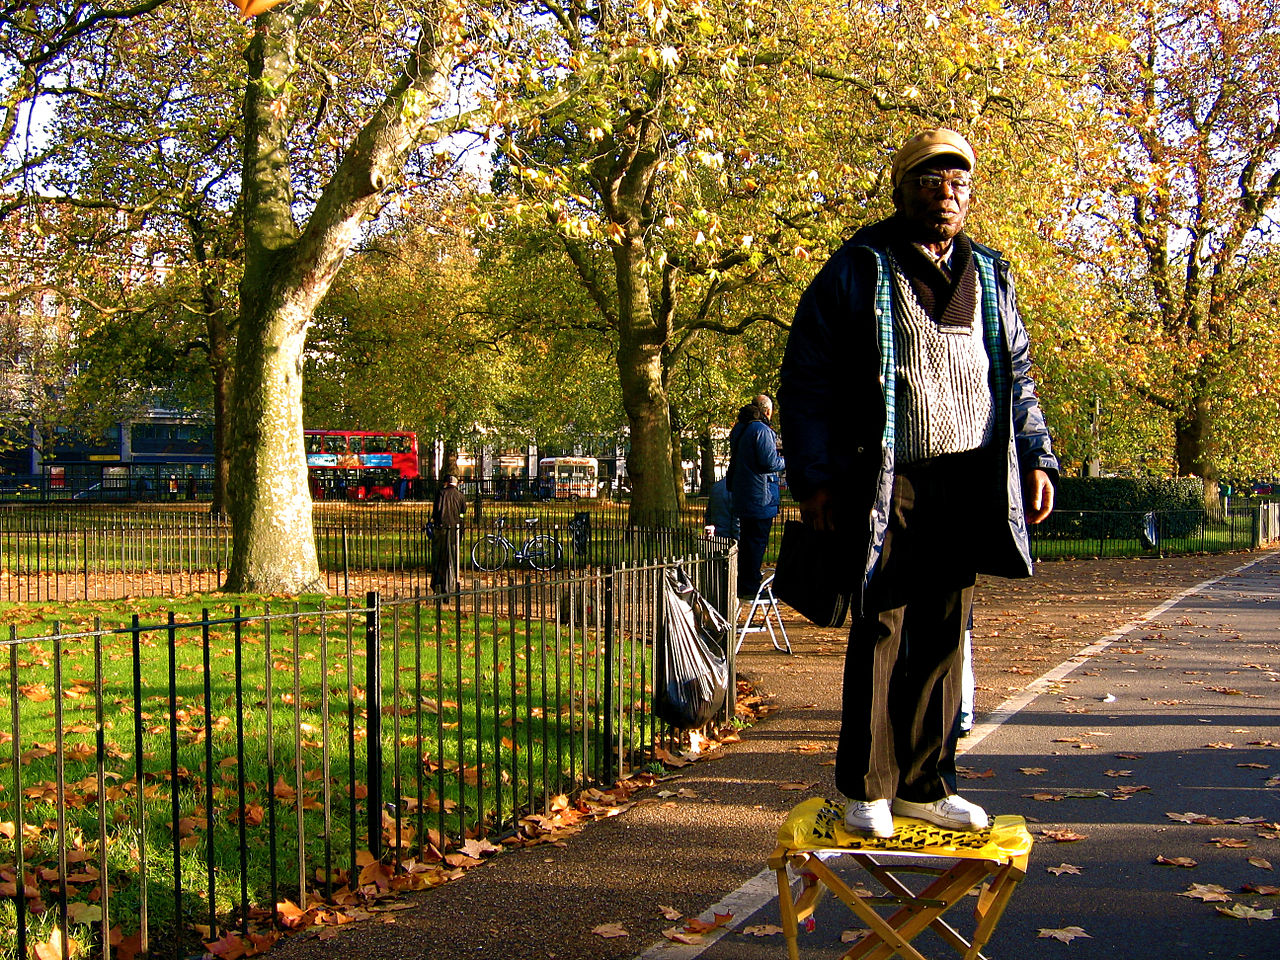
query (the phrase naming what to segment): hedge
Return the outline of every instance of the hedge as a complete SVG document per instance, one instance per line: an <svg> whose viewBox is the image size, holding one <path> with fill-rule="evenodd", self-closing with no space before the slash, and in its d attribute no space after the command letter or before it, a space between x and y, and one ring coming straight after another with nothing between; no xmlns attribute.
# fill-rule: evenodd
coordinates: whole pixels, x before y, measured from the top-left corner
<svg viewBox="0 0 1280 960"><path fill-rule="evenodd" d="M1052 537L1116 538L1138 539L1144 526L1144 516L1150 512L1161 514L1161 528L1164 535L1176 537L1186 536L1200 523L1204 508L1203 482L1197 478L1090 478L1064 477L1059 479L1056 492L1054 513L1038 533Z"/></svg>

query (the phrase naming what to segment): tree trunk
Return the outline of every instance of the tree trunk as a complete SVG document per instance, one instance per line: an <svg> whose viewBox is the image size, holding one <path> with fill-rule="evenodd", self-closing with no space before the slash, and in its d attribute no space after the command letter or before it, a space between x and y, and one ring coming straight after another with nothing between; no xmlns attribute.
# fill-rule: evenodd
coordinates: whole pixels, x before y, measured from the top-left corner
<svg viewBox="0 0 1280 960"><path fill-rule="evenodd" d="M369 209L427 130L431 114L449 93L449 72L456 63L455 32L440 29L429 15L420 26L420 36L401 76L349 146L303 227L297 225L286 118L294 88L298 41L294 16L287 4L258 15L245 56L248 67L244 104L244 155L242 182L245 250L236 349L228 505L233 527L233 554L225 589L290 594L325 591L315 550L302 423L302 382L304 341L314 311L347 256Z"/></svg>
<svg viewBox="0 0 1280 960"><path fill-rule="evenodd" d="M230 462L227 446L228 429L231 413L230 399L231 393L230 375L227 357L228 346L224 343L213 347L210 354L210 361L213 377L214 422L213 481L212 500L209 511L215 516L225 515L227 507L227 487L230 474Z"/></svg>
<svg viewBox="0 0 1280 960"><path fill-rule="evenodd" d="M662 384L660 357L657 349L646 349L643 345L627 343L625 336L617 356L623 403L630 429L631 445L627 460L627 470L632 486L632 497L629 514L630 524L640 526L664 525L674 521L678 511L671 455L671 436L668 407Z"/></svg>
<svg viewBox="0 0 1280 960"><path fill-rule="evenodd" d="M687 504L685 488L685 479L683 463L683 422L676 404L670 403L669 418L672 430L671 441L671 448L672 468L675 496L678 511L682 514Z"/></svg>
<svg viewBox="0 0 1280 960"><path fill-rule="evenodd" d="M642 272L644 253L643 238L631 234L613 248L618 280L619 344L617 359L623 403L630 429L631 447L627 460L627 470L633 487L628 521L634 526L658 526L674 524L678 517L678 505L672 461L670 408L666 393L662 355L665 338L651 310L646 279Z"/></svg>
<svg viewBox="0 0 1280 960"><path fill-rule="evenodd" d="M302 409L302 375L306 326L279 310L274 315L251 323L250 317L241 316L236 365L236 401L230 450L231 472L228 497L235 539L226 588L231 591L287 594L320 593L326 590L316 555L303 436Z"/></svg>
<svg viewBox="0 0 1280 960"><path fill-rule="evenodd" d="M677 510L682 512L687 505L682 450L682 438L679 432L672 432L671 443L672 473Z"/></svg>
<svg viewBox="0 0 1280 960"><path fill-rule="evenodd" d="M711 486L716 482L716 470L713 438L708 428L699 434L698 439L700 465L700 495L709 497Z"/></svg>
<svg viewBox="0 0 1280 960"><path fill-rule="evenodd" d="M1175 450L1179 476L1198 476L1203 482L1203 507L1211 518L1220 519L1222 515L1222 506L1218 485L1220 474L1212 449L1211 434L1211 402L1206 396L1194 397L1183 413L1175 419Z"/></svg>

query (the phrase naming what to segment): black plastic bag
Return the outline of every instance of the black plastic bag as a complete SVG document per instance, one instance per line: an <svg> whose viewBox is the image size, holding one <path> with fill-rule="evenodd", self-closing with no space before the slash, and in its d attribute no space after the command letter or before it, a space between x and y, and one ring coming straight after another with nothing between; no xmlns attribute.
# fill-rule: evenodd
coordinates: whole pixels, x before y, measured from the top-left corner
<svg viewBox="0 0 1280 960"><path fill-rule="evenodd" d="M674 727L685 729L699 728L710 722L723 707L728 693L728 670L726 654L732 628L721 614L695 590L687 574L681 567L666 570L663 586L663 628L658 638L657 669L654 702L654 714Z"/></svg>

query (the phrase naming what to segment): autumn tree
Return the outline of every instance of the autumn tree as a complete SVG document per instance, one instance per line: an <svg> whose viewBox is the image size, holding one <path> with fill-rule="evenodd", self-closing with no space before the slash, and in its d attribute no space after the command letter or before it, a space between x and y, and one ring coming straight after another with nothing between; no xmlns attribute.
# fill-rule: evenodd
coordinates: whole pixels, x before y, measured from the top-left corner
<svg viewBox="0 0 1280 960"><path fill-rule="evenodd" d="M1178 475L1203 477L1207 507L1218 505L1217 482L1225 464L1233 471L1275 471L1280 437L1277 317L1277 239L1274 224L1280 193L1280 45L1274 27L1280 4L1184 3L1180 0L1104 10L1113 35L1109 54L1100 61L1088 106L1104 117L1111 137L1084 156L1094 182L1063 232L1073 256L1100 291L1099 309L1084 316L1070 332L1071 347L1107 365L1117 384L1117 416L1147 419L1161 425Z"/></svg>
<svg viewBox="0 0 1280 960"><path fill-rule="evenodd" d="M257 17L246 28L211 29L203 19L207 3L172 3L66 55L57 83L66 98L123 99L119 79L137 73L164 85L165 103L206 109L188 118L185 129L151 140L153 164L167 164L175 141L215 137L221 121L227 119L235 161L210 156L201 171L210 183L231 188L218 209L236 214L243 243L234 301L237 330L231 410L229 507L235 534L228 588L294 592L322 588L314 551L302 440L301 383L305 338L316 308L351 249L387 200L433 163L435 151L417 152L459 127L460 96L472 110L522 69L488 58L486 84L467 84L459 74L466 64L487 59L498 41L511 44L525 22L508 10L439 2L412 3L392 11L364 2L340 11L287 3ZM92 145L116 142L121 126L85 130L60 159L65 171L83 165ZM152 119L145 100L136 100L132 123L144 129ZM154 58L157 52L191 54L183 70ZM229 96L207 97L202 83L222 81Z"/></svg>

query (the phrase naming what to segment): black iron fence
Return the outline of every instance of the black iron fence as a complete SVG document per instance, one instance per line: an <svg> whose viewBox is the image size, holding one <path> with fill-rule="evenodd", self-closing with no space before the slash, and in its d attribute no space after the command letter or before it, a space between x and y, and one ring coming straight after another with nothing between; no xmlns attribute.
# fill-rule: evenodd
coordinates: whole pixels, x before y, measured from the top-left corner
<svg viewBox="0 0 1280 960"><path fill-rule="evenodd" d="M75 509L50 505L32 508L0 508L0 601L98 600L212 591L219 588L231 556L230 524L199 510L128 508L88 505ZM639 529L629 526L626 505L607 502L549 502L522 504L473 500L459 534L461 570L481 573L497 558L501 567L528 569L549 555L558 571L597 569L659 556L680 555L694 549L702 534L702 503L694 502L662 528ZM1033 553L1039 559L1219 551L1253 548L1280 537L1280 504L1266 503L1235 507L1218 518L1201 511L1055 511L1047 521L1031 529ZM373 589L391 597L419 595L430 589L435 546L430 525L430 508L424 504L316 504L313 516L317 553L330 593L358 597ZM784 520L798 517L798 508L788 501L775 525L765 563L775 561Z"/></svg>
<svg viewBox="0 0 1280 960"><path fill-rule="evenodd" d="M152 510L87 506L80 508L0 509L0 601L99 600L215 591L220 587L232 553L229 522L199 510ZM492 572L494 553L484 548L496 542L500 567L531 568L526 545L536 536L555 570L584 570L683 554L695 548L702 530L696 509L686 522L658 528L630 527L624 507L613 504L575 505L546 503L509 511L487 504L478 512L473 504L459 534L461 571ZM423 504L317 505L312 518L319 563L330 593L357 597L373 589L390 596L418 596L429 590L435 558L429 507Z"/></svg>
<svg viewBox="0 0 1280 960"><path fill-rule="evenodd" d="M1245 507L1235 507L1215 517L1202 510L1156 511L1096 511L1056 510L1042 523L1030 528L1035 559L1052 559L1208 552L1221 552L1256 548L1278 537L1277 520L1280 504L1259 504Z"/></svg>
<svg viewBox="0 0 1280 960"><path fill-rule="evenodd" d="M153 957L188 957L229 930L267 938L302 912L371 902L390 891L435 886L488 849L480 840L553 840L580 818L582 793L638 771L676 741L650 714L664 570L680 562L702 591L720 605L730 553L708 544L686 558L592 571L505 571L446 596L390 601L373 592L359 601L206 612L193 622L139 623L27 638L10 628L0 736L5 822L0 822L0 956L28 958L37 944L80 943L76 956L108 956L112 941Z"/></svg>

